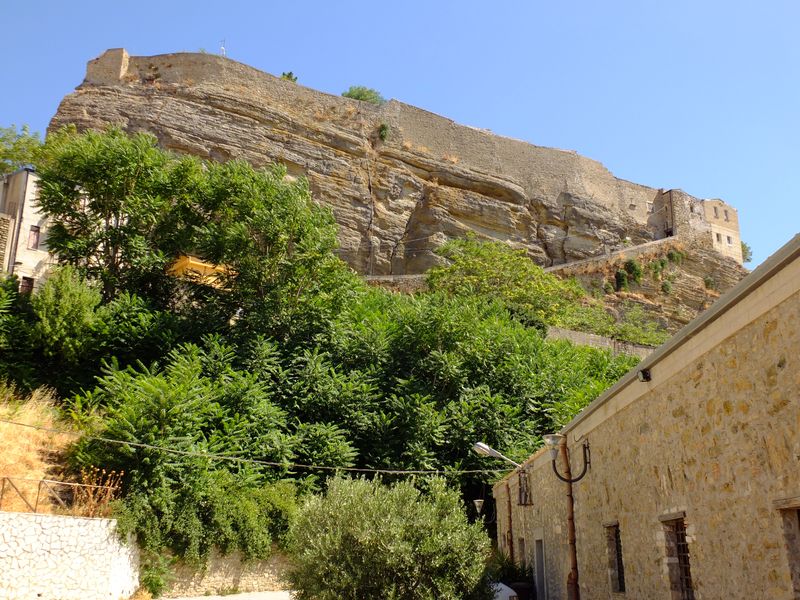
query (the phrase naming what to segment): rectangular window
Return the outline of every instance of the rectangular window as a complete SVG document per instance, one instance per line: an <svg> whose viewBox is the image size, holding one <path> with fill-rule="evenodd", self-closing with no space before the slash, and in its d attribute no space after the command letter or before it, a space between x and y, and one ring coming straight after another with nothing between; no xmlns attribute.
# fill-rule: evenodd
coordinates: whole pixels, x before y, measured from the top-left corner
<svg viewBox="0 0 800 600"><path fill-rule="evenodd" d="M732 240L731 236L726 236L728 245L732 245Z"/></svg>
<svg viewBox="0 0 800 600"><path fill-rule="evenodd" d="M685 521L684 517L663 521L665 531L666 551L669 577L673 600L695 600L691 575L689 548L686 533Z"/></svg>
<svg viewBox="0 0 800 600"><path fill-rule="evenodd" d="M35 250L39 249L40 237L40 226L31 226L29 233L28 244L28 249Z"/></svg>
<svg viewBox="0 0 800 600"><path fill-rule="evenodd" d="M716 241L720 243L722 242L721 234L720 233L716 233Z"/></svg>
<svg viewBox="0 0 800 600"><path fill-rule="evenodd" d="M619 593L625 592L625 581L623 559L620 529L618 524L606 526L607 551L608 555L608 565L612 592Z"/></svg>
<svg viewBox="0 0 800 600"><path fill-rule="evenodd" d="M527 470L521 469L518 476L518 505L525 506L533 505L532 495L529 483Z"/></svg>
<svg viewBox="0 0 800 600"><path fill-rule="evenodd" d="M22 277L19 286L19 294L28 294L32 293L34 285L34 279L29 277Z"/></svg>
<svg viewBox="0 0 800 600"><path fill-rule="evenodd" d="M724 219L725 221L729 221L729 217L728 210L724 210Z"/></svg>
<svg viewBox="0 0 800 600"><path fill-rule="evenodd" d="M718 207L714 206L716 207L713 207L714 218L719 218L719 216Z"/></svg>

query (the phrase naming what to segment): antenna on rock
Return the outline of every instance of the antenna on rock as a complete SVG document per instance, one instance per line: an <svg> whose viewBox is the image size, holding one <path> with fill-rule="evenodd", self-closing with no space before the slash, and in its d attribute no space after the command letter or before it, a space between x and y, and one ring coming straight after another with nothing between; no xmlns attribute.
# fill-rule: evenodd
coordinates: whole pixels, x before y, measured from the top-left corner
<svg viewBox="0 0 800 600"><path fill-rule="evenodd" d="M226 56L225 42L226 40L224 39L220 41L220 53L222 56Z"/></svg>

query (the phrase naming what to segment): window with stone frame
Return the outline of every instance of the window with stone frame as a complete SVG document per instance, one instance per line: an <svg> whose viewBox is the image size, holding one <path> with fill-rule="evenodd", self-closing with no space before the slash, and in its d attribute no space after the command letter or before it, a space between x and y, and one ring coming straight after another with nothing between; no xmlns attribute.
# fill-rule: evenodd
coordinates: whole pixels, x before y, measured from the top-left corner
<svg viewBox="0 0 800 600"><path fill-rule="evenodd" d="M794 596L800 598L800 509L795 508L781 511L782 515L782 521L790 571Z"/></svg>
<svg viewBox="0 0 800 600"><path fill-rule="evenodd" d="M660 518L664 528L666 557L671 596L671 600L695 600L695 597L691 574L689 546L686 533L685 516L672 515Z"/></svg>
<svg viewBox="0 0 800 600"><path fill-rule="evenodd" d="M611 588L612 592L617 593L625 593L625 581L624 568L620 528L618 523L605 524L607 546L608 566Z"/></svg>

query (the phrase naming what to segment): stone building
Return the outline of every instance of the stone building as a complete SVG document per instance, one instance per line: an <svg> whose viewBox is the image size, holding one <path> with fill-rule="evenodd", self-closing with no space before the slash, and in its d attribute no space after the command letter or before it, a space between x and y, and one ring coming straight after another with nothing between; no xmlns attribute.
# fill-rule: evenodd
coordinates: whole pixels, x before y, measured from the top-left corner
<svg viewBox="0 0 800 600"><path fill-rule="evenodd" d="M36 185L37 177L31 169L24 168L4 176L0 184L0 272L7 275L16 275L19 279L21 292L29 292L40 285L52 260L46 245L47 225L36 205Z"/></svg>
<svg viewBox="0 0 800 600"><path fill-rule="evenodd" d="M738 211L719 199L704 200L701 205L705 219L709 225L712 238L713 248L722 254L730 257L742 263L741 239L739 232Z"/></svg>
<svg viewBox="0 0 800 600"><path fill-rule="evenodd" d="M581 599L635 598L645 600L800 599L800 356L800 234L597 399L562 430L575 474L581 471L584 444L590 443L590 466L584 478L573 484L577 556ZM567 521L567 485L556 478L549 452L540 449L523 464L524 471L511 473L495 485L499 548L534 569L539 600L567 598L566 583L570 568ZM555 464L564 473L562 457Z"/></svg>

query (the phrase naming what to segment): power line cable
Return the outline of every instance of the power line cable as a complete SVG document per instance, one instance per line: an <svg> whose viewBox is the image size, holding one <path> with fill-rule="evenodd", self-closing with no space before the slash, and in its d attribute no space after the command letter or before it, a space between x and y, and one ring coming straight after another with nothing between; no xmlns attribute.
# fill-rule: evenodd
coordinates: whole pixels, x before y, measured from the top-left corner
<svg viewBox="0 0 800 600"><path fill-rule="evenodd" d="M490 474L505 473L506 469L441 470L431 469L380 469L349 467L338 467L297 463L275 462L246 458L160 447L140 442L126 441L55 429L37 425L22 423L0 418L0 422L12 425L45 431L52 433L77 437L113 444L150 449L172 454L241 463L246 463L285 468L296 468L332 471L340 471L394 475L451 475L474 474Z"/></svg>

